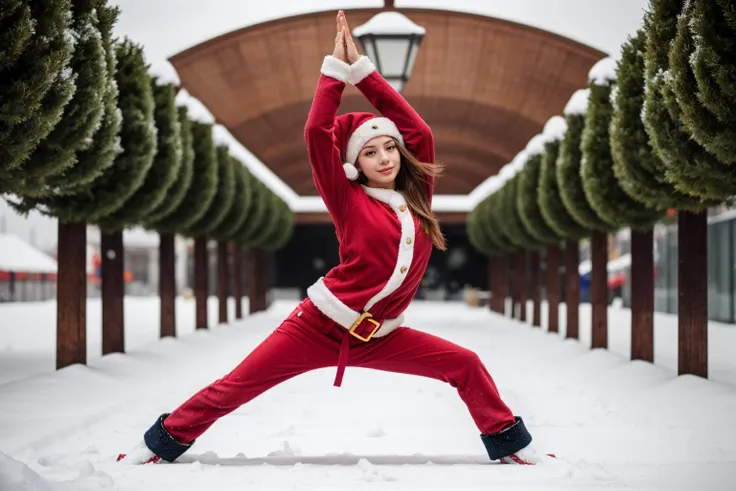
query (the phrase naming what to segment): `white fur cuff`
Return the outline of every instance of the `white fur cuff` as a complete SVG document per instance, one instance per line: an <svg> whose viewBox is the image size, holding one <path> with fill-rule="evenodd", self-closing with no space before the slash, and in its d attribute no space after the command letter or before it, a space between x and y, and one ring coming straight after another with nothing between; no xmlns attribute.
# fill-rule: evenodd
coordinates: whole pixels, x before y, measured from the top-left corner
<svg viewBox="0 0 736 491"><path fill-rule="evenodd" d="M325 75L343 82L347 81L351 71L351 66L345 62L331 55L327 55L324 59L321 68L321 73Z"/></svg>
<svg viewBox="0 0 736 491"><path fill-rule="evenodd" d="M363 55L354 63L350 67L350 71L348 79L349 82L354 85L358 84L374 71L377 70L375 66L367 56Z"/></svg>

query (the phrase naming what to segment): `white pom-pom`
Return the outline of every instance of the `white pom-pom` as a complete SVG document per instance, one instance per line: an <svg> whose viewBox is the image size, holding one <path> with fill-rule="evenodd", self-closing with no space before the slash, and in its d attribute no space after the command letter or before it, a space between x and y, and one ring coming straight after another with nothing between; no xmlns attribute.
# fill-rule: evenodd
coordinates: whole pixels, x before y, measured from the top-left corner
<svg viewBox="0 0 736 491"><path fill-rule="evenodd" d="M349 180L355 180L358 178L358 174L359 174L357 169L354 165L349 163L345 163L343 166L346 175Z"/></svg>

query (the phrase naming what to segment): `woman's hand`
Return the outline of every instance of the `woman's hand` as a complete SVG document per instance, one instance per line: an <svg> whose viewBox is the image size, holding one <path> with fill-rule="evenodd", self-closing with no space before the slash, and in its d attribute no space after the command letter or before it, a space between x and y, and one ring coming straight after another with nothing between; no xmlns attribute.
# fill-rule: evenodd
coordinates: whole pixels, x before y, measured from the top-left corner
<svg viewBox="0 0 736 491"><path fill-rule="evenodd" d="M341 21L342 10L337 14L336 23L337 31L336 33L335 44L332 56L342 61L347 63L346 48L345 29Z"/></svg>
<svg viewBox="0 0 736 491"><path fill-rule="evenodd" d="M345 14L341 9L338 14L338 24L342 26L344 33L345 42L346 48L346 56L348 64L353 64L360 58L360 54L356 46L352 37L351 31L349 26Z"/></svg>

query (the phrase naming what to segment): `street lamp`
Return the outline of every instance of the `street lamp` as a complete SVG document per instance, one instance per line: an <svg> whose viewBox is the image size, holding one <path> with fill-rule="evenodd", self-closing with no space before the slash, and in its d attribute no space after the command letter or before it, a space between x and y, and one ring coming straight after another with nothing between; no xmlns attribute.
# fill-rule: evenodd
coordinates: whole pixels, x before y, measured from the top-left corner
<svg viewBox="0 0 736 491"><path fill-rule="evenodd" d="M353 36L357 38L361 44L363 51L374 64L379 72L398 92L402 91L405 84L411 74L420 44L426 33L425 28L421 27L399 12L393 11L385 11L377 14L364 24L353 29Z"/></svg>

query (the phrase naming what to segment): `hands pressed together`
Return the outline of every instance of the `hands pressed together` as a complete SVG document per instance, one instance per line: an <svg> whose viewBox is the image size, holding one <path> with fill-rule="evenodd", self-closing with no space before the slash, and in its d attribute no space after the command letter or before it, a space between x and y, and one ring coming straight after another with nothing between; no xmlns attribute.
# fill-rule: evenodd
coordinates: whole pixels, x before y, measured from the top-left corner
<svg viewBox="0 0 736 491"><path fill-rule="evenodd" d="M336 58L351 65L359 59L360 55L352 37L350 29L344 13L341 9L337 14L336 19L336 30L337 30L334 50L332 55Z"/></svg>

